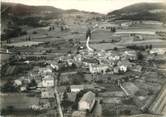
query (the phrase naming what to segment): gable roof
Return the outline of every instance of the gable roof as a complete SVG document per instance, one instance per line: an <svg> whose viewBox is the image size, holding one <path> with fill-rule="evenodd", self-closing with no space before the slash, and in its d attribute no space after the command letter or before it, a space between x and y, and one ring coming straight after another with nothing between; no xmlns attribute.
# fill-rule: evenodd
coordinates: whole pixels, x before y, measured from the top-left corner
<svg viewBox="0 0 166 117"><path fill-rule="evenodd" d="M80 102L84 101L91 104L93 101L95 97L95 95L92 91L88 91L90 92L85 93L81 99Z"/></svg>

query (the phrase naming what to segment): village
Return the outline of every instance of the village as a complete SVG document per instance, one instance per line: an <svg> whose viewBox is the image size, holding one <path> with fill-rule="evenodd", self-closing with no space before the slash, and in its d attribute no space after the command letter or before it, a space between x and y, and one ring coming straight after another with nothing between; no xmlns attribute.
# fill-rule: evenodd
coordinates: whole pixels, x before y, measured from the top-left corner
<svg viewBox="0 0 166 117"><path fill-rule="evenodd" d="M166 24L158 21L140 21L120 20L112 21L112 17L96 16L84 21L80 18L79 13L75 16L69 16L78 19L69 21L68 22L67 18L54 20L47 27L39 28L35 28L27 35L18 37L17 41L15 42L16 37L1 43L1 55L6 57L1 58L1 86L1 92L0 94L3 106L0 108L1 114L7 116L7 115L24 114L28 116L49 117L135 117L134 115L144 115L139 117L146 117L146 115L153 115L157 117L163 117L166 113L166 99L164 98L166 95L166 50ZM28 115L27 113L31 113L33 115Z"/></svg>

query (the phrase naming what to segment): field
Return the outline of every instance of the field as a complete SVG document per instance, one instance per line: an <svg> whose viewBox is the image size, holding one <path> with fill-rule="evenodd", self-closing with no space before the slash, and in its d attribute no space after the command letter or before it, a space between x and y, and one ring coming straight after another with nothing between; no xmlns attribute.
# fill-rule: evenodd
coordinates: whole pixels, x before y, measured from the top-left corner
<svg viewBox="0 0 166 117"><path fill-rule="evenodd" d="M160 40L156 40L158 39L154 40L149 40L141 41L133 42L129 42L121 43L120 45L124 46L131 45L151 45L155 48L165 48L166 46L166 41Z"/></svg>
<svg viewBox="0 0 166 117"><path fill-rule="evenodd" d="M27 94L13 93L9 93L5 94L0 94L0 101L2 106L0 106L0 109L2 109L2 107L5 108L9 106L14 106L12 107L17 108L20 109L18 108L24 109L29 108L30 105L37 104L39 103L39 98L35 97L29 97L25 95Z"/></svg>
<svg viewBox="0 0 166 117"><path fill-rule="evenodd" d="M119 48L123 48L123 46L112 43L100 43L96 44L91 44L90 46L95 49L98 50L105 50L114 49L115 47Z"/></svg>
<svg viewBox="0 0 166 117"><path fill-rule="evenodd" d="M32 41L28 41L26 42L19 42L15 43L7 44L7 46L11 46L20 47L27 46L38 45L44 42L36 42Z"/></svg>

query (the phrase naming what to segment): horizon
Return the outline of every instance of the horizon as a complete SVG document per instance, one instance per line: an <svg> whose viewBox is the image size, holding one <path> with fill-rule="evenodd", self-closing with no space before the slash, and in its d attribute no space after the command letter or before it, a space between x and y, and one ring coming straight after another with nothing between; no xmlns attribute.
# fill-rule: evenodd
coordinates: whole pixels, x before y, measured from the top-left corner
<svg viewBox="0 0 166 117"><path fill-rule="evenodd" d="M61 9L67 10L74 9L83 11L94 12L104 14L106 14L115 10L117 10L125 7L131 5L141 3L166 3L166 1L164 0L126 0L128 1L124 0L69 0L44 0L40 1L40 3L36 0L27 0L29 1L23 0L1 0L1 2L5 2L12 3L28 5L35 6L50 6Z"/></svg>

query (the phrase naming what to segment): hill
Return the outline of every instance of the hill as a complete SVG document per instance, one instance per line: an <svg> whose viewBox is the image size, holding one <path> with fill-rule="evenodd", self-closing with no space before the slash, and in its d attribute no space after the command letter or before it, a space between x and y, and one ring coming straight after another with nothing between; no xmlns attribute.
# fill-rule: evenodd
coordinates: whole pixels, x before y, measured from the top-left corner
<svg viewBox="0 0 166 117"><path fill-rule="evenodd" d="M102 15L97 13L91 12L81 11L73 9L68 10L64 10L50 6L30 6L22 4L1 2L1 25L2 35L1 33L2 40L4 40L9 38L16 37L22 35L26 35L26 30L23 29L25 28L21 28L26 26L28 29L32 28L41 27L45 27L53 24L62 25L67 25L72 23L76 23L78 24L82 22L83 23L84 23L92 19L97 16L98 16Z"/></svg>
<svg viewBox="0 0 166 117"><path fill-rule="evenodd" d="M161 21L165 22L166 20L166 4L160 3L138 3L140 4L136 4L128 6L118 10L112 11L114 12L110 12L106 15L108 16L112 16L114 19L123 20L150 20Z"/></svg>
<svg viewBox="0 0 166 117"><path fill-rule="evenodd" d="M12 3L10 3L2 2L1 6L1 10L2 12L5 8L6 10L7 11L3 14L2 15L6 14L6 13L18 16L22 16L35 15L39 15L50 14L54 13L54 15L57 14L62 13L62 11L64 10L53 7L49 6L30 6L22 4Z"/></svg>

